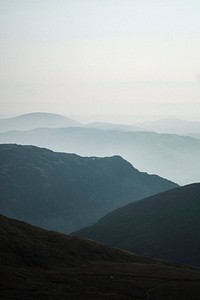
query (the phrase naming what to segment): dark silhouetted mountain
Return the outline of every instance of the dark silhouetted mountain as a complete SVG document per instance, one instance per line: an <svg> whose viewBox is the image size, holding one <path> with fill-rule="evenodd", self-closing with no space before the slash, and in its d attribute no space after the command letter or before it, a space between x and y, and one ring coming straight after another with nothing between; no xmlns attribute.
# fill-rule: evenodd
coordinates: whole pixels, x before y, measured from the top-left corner
<svg viewBox="0 0 200 300"><path fill-rule="evenodd" d="M118 209L108 214L94 225L82 230L74 234L103 242L115 246L130 250L137 253L150 257L155 257L165 259L172 259L183 263L200 266L200 183L178 188L141 200Z"/></svg>
<svg viewBox="0 0 200 300"><path fill-rule="evenodd" d="M159 177L140 172L125 160L118 156L101 158L91 157L81 157L74 154L56 153L46 149L42 149L31 146L22 146L9 144L7 145L0 145L0 212L10 217L26 221L42 227L67 232L81 228L94 223L108 212L133 201L177 186L176 184Z"/></svg>
<svg viewBox="0 0 200 300"><path fill-rule="evenodd" d="M194 269L172 262L165 262L149 259L117 249L90 241L67 236L59 233L43 230L25 223L16 221L0 215L0 298L20 300L25 299L58 299L62 300L67 299L113 299L117 300L126 299L149 299L162 300L167 299L178 300L199 299L200 291L200 273L199 269Z"/></svg>
<svg viewBox="0 0 200 300"><path fill-rule="evenodd" d="M1 119L0 120L0 132L3 132L13 130L28 130L36 128L40 128L45 127L50 128L69 127L74 126L76 127L81 125L80 123L64 116L56 114L39 112L35 112L37 113L30 113L18 116L13 118Z"/></svg>
<svg viewBox="0 0 200 300"><path fill-rule="evenodd" d="M162 119L154 121L142 122L135 124L143 128L143 130L149 130L160 133L176 134L185 135L190 135L190 133L196 134L200 134L200 122L196 122L183 120L180 119L171 118L167 119Z"/></svg>
<svg viewBox="0 0 200 300"><path fill-rule="evenodd" d="M158 175L171 180L180 184L186 184L200 181L200 140L195 139L190 137L166 134L159 134L151 132L124 132L113 130L103 130L88 128L65 128L61 129L37 129L29 131L21 132L14 131L0 134L0 143L7 143L30 144L51 149L55 151L59 151L71 153L76 153L83 156L106 156L119 155L127 160L139 170Z"/></svg>

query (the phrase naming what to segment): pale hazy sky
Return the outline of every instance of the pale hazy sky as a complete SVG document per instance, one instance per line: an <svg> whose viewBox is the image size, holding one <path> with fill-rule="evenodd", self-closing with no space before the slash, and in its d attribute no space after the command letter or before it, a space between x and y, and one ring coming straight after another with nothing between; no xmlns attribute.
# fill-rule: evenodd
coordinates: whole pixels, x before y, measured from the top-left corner
<svg viewBox="0 0 200 300"><path fill-rule="evenodd" d="M200 116L200 0L188 0L0 0L0 115L7 115L24 113L30 111L46 111L67 114L148 114L196 117Z"/></svg>

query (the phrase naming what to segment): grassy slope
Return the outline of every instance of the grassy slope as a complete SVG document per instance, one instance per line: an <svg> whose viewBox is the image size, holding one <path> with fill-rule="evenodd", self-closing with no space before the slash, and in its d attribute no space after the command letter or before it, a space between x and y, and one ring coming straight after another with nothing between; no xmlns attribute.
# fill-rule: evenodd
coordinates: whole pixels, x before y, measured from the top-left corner
<svg viewBox="0 0 200 300"><path fill-rule="evenodd" d="M13 220L0 216L0 299L7 299L120 299L175 299L180 300L199 299L200 291L200 271L170 262L163 262L144 258L116 249L93 242L80 239L53 232L43 230L32 226L25 223Z"/></svg>

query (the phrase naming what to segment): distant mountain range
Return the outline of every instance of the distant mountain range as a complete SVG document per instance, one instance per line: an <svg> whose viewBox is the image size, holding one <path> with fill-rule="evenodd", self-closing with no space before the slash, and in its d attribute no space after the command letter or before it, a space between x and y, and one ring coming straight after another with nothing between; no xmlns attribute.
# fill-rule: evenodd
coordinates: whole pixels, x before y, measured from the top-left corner
<svg viewBox="0 0 200 300"><path fill-rule="evenodd" d="M26 131L13 131L0 133L0 143L14 143L35 145L41 147L45 147L57 151L72 153L76 153L83 156L106 156L119 155L126 159L138 169L153 174L157 174L180 184L186 184L200 181L200 140L195 139L190 137L166 134L159 134L151 132L125 132L113 130L103 130L91 128L62 128L56 129L42 128Z"/></svg>
<svg viewBox="0 0 200 300"><path fill-rule="evenodd" d="M144 130L151 131L152 131L160 133L177 134L184 135L199 134L200 136L200 122L195 122L178 119L172 118L168 118L170 119L162 119L153 121L139 122L135 124Z"/></svg>
<svg viewBox="0 0 200 300"><path fill-rule="evenodd" d="M149 121L137 122L131 125L119 124L108 122L94 122L86 124L83 124L68 117L61 115L52 113L40 112L34 112L21 115L11 118L0 118L0 132L12 131L13 130L29 130L37 128L52 128L75 127L92 128L104 130L131 131L148 131L160 133L174 134L187 135L191 136L200 135L200 122L195 122L172 118L164 119Z"/></svg>
<svg viewBox="0 0 200 300"><path fill-rule="evenodd" d="M80 123L64 116L56 114L39 112L35 112L37 113L30 113L22 115L12 118L0 119L0 132L3 132L13 130L28 130L36 128L56 128L63 127L78 126L82 125Z"/></svg>
<svg viewBox="0 0 200 300"><path fill-rule="evenodd" d="M177 186L176 184L159 177L140 172L125 160L118 156L101 158L91 157L81 157L75 154L55 153L49 150L30 146L8 145L0 145L0 213L4 214L10 217L26 221L39 226L65 232L69 232L94 223L108 212L116 208L131 202L142 198Z"/></svg>
<svg viewBox="0 0 200 300"><path fill-rule="evenodd" d="M94 122L92 123L87 124L83 127L90 128L94 128L104 130L110 130L127 131L143 131L145 130L137 126L131 125L116 124L112 123L104 122Z"/></svg>
<svg viewBox="0 0 200 300"><path fill-rule="evenodd" d="M168 299L178 300L199 299L200 289L200 271L172 262L167 262L149 259L117 249L90 241L67 236L63 234L43 230L25 223L10 219L0 215L0 298L20 300L25 299L100 299L116 300L127 299L157 299L161 300Z"/></svg>
<svg viewBox="0 0 200 300"><path fill-rule="evenodd" d="M167 191L130 204L114 211L108 214L94 225L74 233L74 235L89 238L138 253L150 257L175 260L183 263L200 266L200 183L197 183Z"/></svg>
<svg viewBox="0 0 200 300"><path fill-rule="evenodd" d="M198 139L200 139L200 134L190 134L191 137Z"/></svg>

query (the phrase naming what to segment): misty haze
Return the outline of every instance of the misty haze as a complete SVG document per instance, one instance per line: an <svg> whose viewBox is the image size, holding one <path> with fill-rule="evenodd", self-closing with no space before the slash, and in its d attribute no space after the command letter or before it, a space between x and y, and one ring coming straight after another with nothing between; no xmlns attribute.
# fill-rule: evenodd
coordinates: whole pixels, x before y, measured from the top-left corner
<svg viewBox="0 0 200 300"><path fill-rule="evenodd" d="M0 243L0 299L28 299L152 299L193 300L200 299L200 102L200 2L193 0L151 0L147 1L131 0L83 0L67 1L57 0L27 1L1 0L0 7Z"/></svg>

